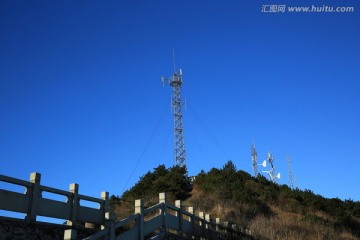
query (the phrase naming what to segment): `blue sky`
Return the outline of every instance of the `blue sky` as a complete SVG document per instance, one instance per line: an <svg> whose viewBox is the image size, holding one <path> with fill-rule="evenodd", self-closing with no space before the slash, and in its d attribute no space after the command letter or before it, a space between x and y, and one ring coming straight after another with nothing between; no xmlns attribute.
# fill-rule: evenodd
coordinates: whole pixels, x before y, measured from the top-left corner
<svg viewBox="0 0 360 240"><path fill-rule="evenodd" d="M311 190L326 197L360 200L360 193L357 186L360 181L359 153L360 147L360 94L360 5L359 1L295 1L258 0L238 1L162 1L158 0L148 1L17 1L2 0L0 7L0 174L27 180L31 172L41 172L42 184L66 190L69 184L75 182L80 184L80 193L98 197L101 191L108 191L112 194L119 195L138 181L139 177L161 164L173 166L173 120L170 107L171 87L161 85L161 75L170 76L173 71L173 48L176 56L176 66L183 69L183 97L187 103L187 109L184 113L184 129L189 175L195 175L202 170L209 171L212 167L221 168L230 158L242 170L252 173L250 147L255 140L260 161L265 159L268 149L274 154L276 170L282 174L281 183L288 183L286 153L292 156L292 167L298 188ZM288 6L351 6L355 8L354 13L261 13L262 5L284 4Z"/></svg>

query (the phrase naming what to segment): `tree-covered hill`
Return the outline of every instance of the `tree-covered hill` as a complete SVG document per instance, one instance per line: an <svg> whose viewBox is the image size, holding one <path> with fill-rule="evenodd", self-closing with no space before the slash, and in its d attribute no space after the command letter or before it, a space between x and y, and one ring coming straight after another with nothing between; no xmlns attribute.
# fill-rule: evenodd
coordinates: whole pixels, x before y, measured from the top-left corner
<svg viewBox="0 0 360 240"><path fill-rule="evenodd" d="M158 203L158 192L167 192L171 201L178 199L185 200L183 205L192 206L197 210L210 213L212 217L219 217L251 231L253 237L260 239L360 239L360 202L349 200L342 201L336 198L328 199L316 194L309 190L291 189L287 186L275 184L260 175L256 178L243 171L238 171L233 163L229 161L220 169L213 168L208 172L201 171L196 177L192 188L189 188L186 169L181 167L173 167L168 169L163 165L158 166L153 172L148 172L129 190L120 197L111 196L112 204L119 219L124 217L133 212L134 199L144 199L147 207Z"/></svg>

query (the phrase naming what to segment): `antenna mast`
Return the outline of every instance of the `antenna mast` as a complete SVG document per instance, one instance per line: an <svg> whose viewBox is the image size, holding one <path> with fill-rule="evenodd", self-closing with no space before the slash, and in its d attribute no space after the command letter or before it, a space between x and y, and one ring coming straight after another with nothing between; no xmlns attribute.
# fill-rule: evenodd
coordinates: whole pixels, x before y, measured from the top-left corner
<svg viewBox="0 0 360 240"><path fill-rule="evenodd" d="M251 148L252 164L253 169L254 177L257 177L258 175L257 164L258 166L257 162L258 156L257 157L257 152L254 144L252 144Z"/></svg>
<svg viewBox="0 0 360 240"><path fill-rule="evenodd" d="M270 152L268 152L267 156L267 160L270 164L270 168L271 167L269 171L264 171L262 172L268 173L271 181L275 183L277 179L280 179L280 174L279 172L276 176L275 173L275 168L273 163L274 159L273 154Z"/></svg>
<svg viewBox="0 0 360 240"><path fill-rule="evenodd" d="M174 61L174 71L173 76L167 79L168 83L173 89L172 94L172 109L174 116L174 151L175 165L180 166L185 166L186 155L184 139L182 113L182 103L181 98L182 76L182 72L181 68L178 75L175 69L175 59ZM164 84L165 79L163 76L162 80Z"/></svg>
<svg viewBox="0 0 360 240"><path fill-rule="evenodd" d="M288 164L289 181L289 187L292 189L294 189L295 176L293 174L291 164L291 158L289 154L286 155L286 160Z"/></svg>

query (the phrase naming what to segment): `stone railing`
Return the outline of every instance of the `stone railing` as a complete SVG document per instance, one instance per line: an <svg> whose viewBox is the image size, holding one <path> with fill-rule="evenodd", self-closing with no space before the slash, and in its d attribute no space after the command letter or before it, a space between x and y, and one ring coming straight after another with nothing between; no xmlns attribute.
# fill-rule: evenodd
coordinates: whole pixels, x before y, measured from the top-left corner
<svg viewBox="0 0 360 240"><path fill-rule="evenodd" d="M79 184L70 184L70 191L66 191L45 186L40 184L41 174L37 173L32 173L30 176L30 182L2 175L0 175L0 181L16 185L25 187L25 193L21 193L0 189L0 210L4 210L12 212L24 213L25 217L24 221L28 223L36 223L37 216L41 216L67 220L66 223L70 228L76 228L78 222L87 223L93 225L100 225L104 228L106 214L109 210L109 195L106 191L101 193L101 198L95 198L79 194ZM51 199L43 198L42 195L43 192L48 192L57 195L66 197L66 201L64 202ZM92 208L80 205L81 200L99 204L99 208ZM64 239L73 239L74 231L70 230L65 230Z"/></svg>
<svg viewBox="0 0 360 240"><path fill-rule="evenodd" d="M180 200L175 201L175 205L169 204L165 193L159 193L159 203L149 208L145 209L143 200L135 200L135 214L116 222L114 214L110 212L109 201L109 195L106 191L101 193L101 198L95 198L79 194L79 184L70 184L70 190L66 191L44 186L40 184L41 176L38 172L30 174L30 182L2 175L0 175L0 181L25 187L25 193L21 193L0 189L0 210L4 210L12 212L25 213L25 218L21 222L37 225L36 216L42 216L67 220L64 232L64 240L69 240L82 239L79 235L77 226L79 222L83 223L87 223L87 226L98 225L102 227L94 234L86 238L86 240L105 239L111 240L118 239L170 239L241 239L244 235L237 230L235 225L229 226L226 221L221 223L219 218L211 219L209 214L200 211L196 216L193 207L184 208ZM41 197L43 192L47 192L66 197L66 202ZM99 207L97 209L79 205L81 200L98 203Z"/></svg>
<svg viewBox="0 0 360 240"><path fill-rule="evenodd" d="M135 200L135 213L132 215L120 221L114 221L114 216L109 214L106 228L87 238L85 240L107 239L112 240L117 239L137 239L141 240L148 239L235 239L241 239L245 235L235 230L235 225L230 226L226 222L220 223L220 218L211 219L209 214L200 211L196 217L193 206L184 209L180 200L176 200L174 206L169 204L165 193L159 193L159 203L145 210L143 200Z"/></svg>

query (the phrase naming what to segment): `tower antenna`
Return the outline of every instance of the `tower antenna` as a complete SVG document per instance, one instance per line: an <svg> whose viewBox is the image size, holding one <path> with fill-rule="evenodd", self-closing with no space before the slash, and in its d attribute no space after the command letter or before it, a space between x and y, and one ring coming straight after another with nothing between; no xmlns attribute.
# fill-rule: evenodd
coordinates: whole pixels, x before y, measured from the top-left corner
<svg viewBox="0 0 360 240"><path fill-rule="evenodd" d="M256 178L258 175L257 164L258 166L257 162L258 156L257 157L257 152L255 146L255 144L253 144L252 143L251 148L252 164L254 176Z"/></svg>
<svg viewBox="0 0 360 240"><path fill-rule="evenodd" d="M173 61L174 73L176 73L176 68L175 55L175 51L173 48Z"/></svg>
<svg viewBox="0 0 360 240"><path fill-rule="evenodd" d="M174 117L174 151L175 165L180 166L186 166L186 155L184 139L183 119L182 110L183 104L181 100L182 75L181 68L178 75L175 68L175 54L173 50L174 72L172 76L166 79L168 83L172 88L172 109ZM162 80L164 83L165 78L162 76Z"/></svg>
<svg viewBox="0 0 360 240"><path fill-rule="evenodd" d="M280 179L280 174L279 172L276 176L275 173L275 167L273 161L274 163L274 158L272 153L269 151L267 155L267 159L266 159L270 164L270 170L266 171L262 171L262 172L270 174L269 175L269 177L272 182L275 183L277 179Z"/></svg>
<svg viewBox="0 0 360 240"><path fill-rule="evenodd" d="M291 162L291 158L289 154L286 155L286 160L288 164L288 168L289 180L289 187L292 189L294 189L295 185L295 177L292 171Z"/></svg>

